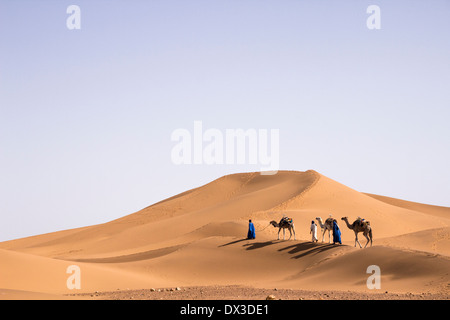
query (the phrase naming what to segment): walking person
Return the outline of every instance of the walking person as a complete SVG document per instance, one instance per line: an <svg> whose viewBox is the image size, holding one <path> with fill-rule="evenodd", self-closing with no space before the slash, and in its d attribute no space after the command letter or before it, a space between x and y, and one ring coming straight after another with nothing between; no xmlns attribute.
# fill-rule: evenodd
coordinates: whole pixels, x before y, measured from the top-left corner
<svg viewBox="0 0 450 320"><path fill-rule="evenodd" d="M310 227L310 234L312 234L312 240L313 244L314 242L318 242L317 233L317 226L315 222L313 220Z"/></svg>
<svg viewBox="0 0 450 320"><path fill-rule="evenodd" d="M340 243L338 244L342 244L341 239L341 232L338 225L336 220L333 220L333 244Z"/></svg>
<svg viewBox="0 0 450 320"><path fill-rule="evenodd" d="M248 230L247 239L255 239L256 235L255 237L255 230L254 223L253 225L251 218L249 221L249 226Z"/></svg>

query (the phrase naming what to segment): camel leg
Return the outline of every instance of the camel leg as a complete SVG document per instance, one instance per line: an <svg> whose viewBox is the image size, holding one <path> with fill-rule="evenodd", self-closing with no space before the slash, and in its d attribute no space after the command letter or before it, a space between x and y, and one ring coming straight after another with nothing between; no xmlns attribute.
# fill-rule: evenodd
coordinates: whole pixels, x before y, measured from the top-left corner
<svg viewBox="0 0 450 320"><path fill-rule="evenodd" d="M323 235L322 242L324 242L324 240L325 234L327 230L325 228L323 231Z"/></svg>
<svg viewBox="0 0 450 320"><path fill-rule="evenodd" d="M285 240L285 228L283 228L283 240Z"/></svg>
<svg viewBox="0 0 450 320"><path fill-rule="evenodd" d="M360 247L361 249L362 247L362 246L359 241L358 239L358 235L356 231L355 234L355 246L356 248L356 244L357 242Z"/></svg>
<svg viewBox="0 0 450 320"><path fill-rule="evenodd" d="M328 230L329 240L330 245L332 241L331 230Z"/></svg>
<svg viewBox="0 0 450 320"><path fill-rule="evenodd" d="M367 240L366 244L364 248L368 247L367 246L370 241L369 237L366 235L368 234L364 234L364 236L365 236Z"/></svg>
<svg viewBox="0 0 450 320"><path fill-rule="evenodd" d="M290 226L292 227L289 227L290 236L288 240L290 240L292 238L292 234L294 234L294 240L296 240L295 237L295 231L294 226Z"/></svg>
<svg viewBox="0 0 450 320"><path fill-rule="evenodd" d="M278 235L278 239L276 240L280 240L280 234L281 228L279 228Z"/></svg>

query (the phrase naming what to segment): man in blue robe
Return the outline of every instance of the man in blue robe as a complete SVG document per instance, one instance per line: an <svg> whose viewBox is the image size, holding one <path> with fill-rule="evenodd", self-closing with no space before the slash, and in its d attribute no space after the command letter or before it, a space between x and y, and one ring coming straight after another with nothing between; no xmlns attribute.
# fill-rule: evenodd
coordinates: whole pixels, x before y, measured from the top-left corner
<svg viewBox="0 0 450 320"><path fill-rule="evenodd" d="M249 221L249 227L248 232L247 239L255 239L255 229L254 225L250 219Z"/></svg>
<svg viewBox="0 0 450 320"><path fill-rule="evenodd" d="M342 244L341 239L341 233L336 221L335 219L333 222L333 244L340 243L338 244Z"/></svg>

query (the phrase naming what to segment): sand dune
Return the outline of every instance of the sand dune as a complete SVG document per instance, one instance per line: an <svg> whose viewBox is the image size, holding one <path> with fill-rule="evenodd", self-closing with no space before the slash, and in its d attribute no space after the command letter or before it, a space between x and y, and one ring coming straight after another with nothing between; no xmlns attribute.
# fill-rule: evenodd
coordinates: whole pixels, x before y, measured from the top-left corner
<svg viewBox="0 0 450 320"><path fill-rule="evenodd" d="M397 199L379 195L369 194L366 193L367 195L376 199L392 205L415 211L421 212L438 217L448 218L450 214L450 208L425 204Z"/></svg>
<svg viewBox="0 0 450 320"><path fill-rule="evenodd" d="M82 289L75 292L90 292L110 290L193 285L243 285L263 288L275 286L289 288L317 290L335 289L340 290L366 291L367 267L372 264L381 266L383 289L393 291L437 292L448 294L450 208L426 205L380 196L361 193L313 171L304 172L282 171L275 175L261 175L256 172L229 175L154 204L130 215L102 224L14 240L0 243L1 274L0 285L11 297L44 295L75 293L65 285L69 275L65 272L68 265L77 264L82 271ZM327 218L330 214L339 221L344 245L334 246L327 243L310 244L309 224L317 217ZM373 228L374 247L365 249L354 248L354 234L340 219L348 215L350 222L360 216L370 221ZM276 240L278 230L268 225L271 220L278 220L284 215L294 218L297 240ZM248 219L254 220L257 231L257 240L245 240Z"/></svg>
<svg viewBox="0 0 450 320"><path fill-rule="evenodd" d="M17 290L4 289L0 289L0 300L72 300L75 298L56 294L50 294L38 292L25 291Z"/></svg>
<svg viewBox="0 0 450 320"><path fill-rule="evenodd" d="M407 249L412 249L432 253L448 256L450 256L450 227L444 227L442 228L438 228L425 230L412 233L404 234L403 235L379 239L378 244L393 247Z"/></svg>
<svg viewBox="0 0 450 320"><path fill-rule="evenodd" d="M126 268L122 268L105 264L94 264L66 261L16 252L9 250L0 250L0 259L2 262L0 269L2 276L0 280L0 288L28 292L54 294L68 294L74 292L67 287L67 281L72 273L67 273L68 267L72 265L78 265L81 271L81 289L73 289L81 292L94 292L100 289L105 290L113 290L131 288L142 288L149 285L166 285L167 281L162 281L147 274L143 277L140 273L126 271Z"/></svg>
<svg viewBox="0 0 450 320"><path fill-rule="evenodd" d="M373 265L379 266L381 271L381 289L393 292L431 292L448 290L448 283L449 259L445 257L413 251L406 251L380 246L377 246L363 250L357 250L325 261L314 268L299 273L288 281L289 286L295 283L303 288L316 288L318 283L322 283L327 289L333 289L364 290L369 291L366 286L367 277L367 267Z"/></svg>

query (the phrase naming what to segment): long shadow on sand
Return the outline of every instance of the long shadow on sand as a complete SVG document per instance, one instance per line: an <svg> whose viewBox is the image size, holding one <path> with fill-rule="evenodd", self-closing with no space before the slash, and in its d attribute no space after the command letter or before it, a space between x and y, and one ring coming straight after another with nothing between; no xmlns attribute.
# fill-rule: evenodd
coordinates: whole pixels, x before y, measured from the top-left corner
<svg viewBox="0 0 450 320"><path fill-rule="evenodd" d="M243 247L247 247L246 250L252 250L262 248L279 242L278 240L276 241L256 242L251 243L247 243L243 245ZM245 241L255 241L251 239L243 238L245 239L241 239L233 241L223 244L217 247L222 247L239 243Z"/></svg>
<svg viewBox="0 0 450 320"><path fill-rule="evenodd" d="M267 246L272 245L276 243L279 243L279 241L272 240L270 241L262 242L250 243L243 245L243 247L247 247L246 250L250 250L259 249Z"/></svg>
<svg viewBox="0 0 450 320"><path fill-rule="evenodd" d="M301 252L301 253L291 258L297 259L308 255L309 255L327 251L333 249L339 248L339 246L338 245L328 244L320 244L308 242L303 242L305 243L301 243L289 246L286 247L278 250L278 251L282 251L289 250L288 253L291 254L295 254Z"/></svg>
<svg viewBox="0 0 450 320"><path fill-rule="evenodd" d="M327 244L320 243L301 242L278 249L277 251L281 252L286 251L290 254L295 255L291 259L297 259L309 255L317 254L323 252L341 247L342 246L325 243ZM260 249L271 245L284 243L286 241L282 240L273 240L261 242L252 242L255 241L245 238L226 243L219 246L222 247L235 244L246 241L251 241L251 243L246 243L242 245L247 250L251 250Z"/></svg>
<svg viewBox="0 0 450 320"><path fill-rule="evenodd" d="M250 240L246 238L242 238L244 239L241 239L227 243L224 244L217 247L222 247L234 244L245 241Z"/></svg>

